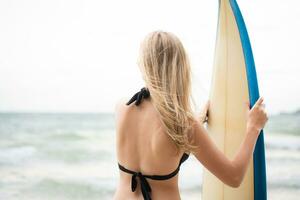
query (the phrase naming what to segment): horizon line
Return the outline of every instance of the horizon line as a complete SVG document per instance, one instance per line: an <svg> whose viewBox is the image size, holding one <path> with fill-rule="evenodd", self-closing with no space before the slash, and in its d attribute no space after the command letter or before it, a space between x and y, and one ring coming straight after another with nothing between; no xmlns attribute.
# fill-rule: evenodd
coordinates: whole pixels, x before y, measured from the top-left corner
<svg viewBox="0 0 300 200"><path fill-rule="evenodd" d="M66 111L60 110L62 111L46 111L48 110L38 111L20 110L0 110L0 114L114 114L114 111ZM293 114L300 113L300 108L292 110L289 111L286 111L270 112L270 116L280 115L285 114Z"/></svg>

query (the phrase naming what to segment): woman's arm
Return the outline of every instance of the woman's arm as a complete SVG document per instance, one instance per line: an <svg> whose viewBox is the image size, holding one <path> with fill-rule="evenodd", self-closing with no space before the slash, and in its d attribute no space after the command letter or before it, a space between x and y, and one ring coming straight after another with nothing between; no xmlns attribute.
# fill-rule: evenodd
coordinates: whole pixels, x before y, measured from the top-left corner
<svg viewBox="0 0 300 200"><path fill-rule="evenodd" d="M265 124L268 119L266 113L264 109L263 99L260 98L249 112L249 108L248 107L247 120L247 127L245 137L238 150L233 160L228 159L218 148L208 135L207 131L205 129L200 121L196 121L193 128L193 132L192 136L193 144L199 146L194 153L195 156L206 168L223 182L228 185L232 187L239 187L243 179L248 167L248 165L254 150L256 141L261 130Z"/></svg>

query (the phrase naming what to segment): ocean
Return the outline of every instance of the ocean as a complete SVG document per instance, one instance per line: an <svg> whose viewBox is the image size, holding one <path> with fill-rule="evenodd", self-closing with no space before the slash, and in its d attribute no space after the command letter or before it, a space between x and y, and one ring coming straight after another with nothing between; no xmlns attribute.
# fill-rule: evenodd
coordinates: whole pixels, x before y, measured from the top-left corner
<svg viewBox="0 0 300 200"><path fill-rule="evenodd" d="M115 136L114 115L110 113L95 114L87 113L60 114L54 113L0 113L0 200L78 200L89 199L106 200L111 199L117 186L119 173L115 153ZM300 112L291 114L282 114L271 116L264 132L266 151L268 194L268 199L275 200L294 200L299 199L300 193ZM182 165L179 177L179 184L182 200L201 200L202 171L204 167L192 156Z"/></svg>

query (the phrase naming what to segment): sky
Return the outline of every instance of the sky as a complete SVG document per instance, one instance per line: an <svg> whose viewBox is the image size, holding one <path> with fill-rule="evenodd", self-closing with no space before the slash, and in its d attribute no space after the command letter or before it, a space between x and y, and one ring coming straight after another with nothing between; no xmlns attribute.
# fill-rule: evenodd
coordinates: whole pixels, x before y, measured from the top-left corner
<svg viewBox="0 0 300 200"><path fill-rule="evenodd" d="M107 1L91 0L53 0L49 1L31 0L1 0L0 8L0 112L113 112L115 104L120 98L129 98L144 85L137 64L139 45L143 38L150 32L156 30L170 31L180 38L189 56L192 67L193 95L199 109L208 98L212 71L217 20L218 0L192 0L188 1L168 0L111 0ZM268 112L273 114L285 111L292 111L300 108L300 63L299 59L300 33L300 2L296 0L238 0L242 12L247 26L252 45L257 71L261 95L265 97L266 108Z"/></svg>

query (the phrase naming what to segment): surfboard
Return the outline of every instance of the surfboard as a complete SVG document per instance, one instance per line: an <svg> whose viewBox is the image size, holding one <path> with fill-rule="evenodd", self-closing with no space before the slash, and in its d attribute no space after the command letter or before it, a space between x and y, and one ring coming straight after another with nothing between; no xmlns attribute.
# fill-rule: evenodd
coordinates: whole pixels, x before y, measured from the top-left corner
<svg viewBox="0 0 300 200"><path fill-rule="evenodd" d="M236 0L219 0L218 22L216 40L214 62L210 94L210 103L209 118L207 127L209 135L214 141L218 147L228 158L232 159L235 155L239 147L245 136L246 130L246 112L244 103L249 101L251 108L259 97L259 93L255 65L249 38L245 24L240 10ZM267 200L266 174L265 161L264 137L262 132L261 132L256 143L255 150L250 162L248 169L241 185L237 188L233 188L225 184L206 169L204 169L202 191L202 200Z"/></svg>

